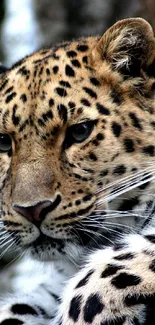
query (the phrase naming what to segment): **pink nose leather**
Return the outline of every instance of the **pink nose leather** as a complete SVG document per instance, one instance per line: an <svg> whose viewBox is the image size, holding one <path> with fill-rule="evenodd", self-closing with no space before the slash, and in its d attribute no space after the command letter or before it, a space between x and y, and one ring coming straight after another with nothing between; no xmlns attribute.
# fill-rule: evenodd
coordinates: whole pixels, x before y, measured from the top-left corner
<svg viewBox="0 0 155 325"><path fill-rule="evenodd" d="M14 205L13 208L14 210L23 216L28 220L35 223L36 222L42 221L45 218L46 214L47 213L42 213L44 209L52 207L53 204L54 203L48 200L46 201L44 201L40 202L33 206L29 206L25 207L18 205Z"/></svg>

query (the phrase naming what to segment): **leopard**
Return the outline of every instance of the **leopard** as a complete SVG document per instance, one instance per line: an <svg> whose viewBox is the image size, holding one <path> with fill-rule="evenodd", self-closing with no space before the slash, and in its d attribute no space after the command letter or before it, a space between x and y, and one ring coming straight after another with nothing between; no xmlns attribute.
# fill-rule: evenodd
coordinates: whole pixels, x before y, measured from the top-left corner
<svg viewBox="0 0 155 325"><path fill-rule="evenodd" d="M89 325L153 325L155 313L155 180L155 115L155 38L150 24L141 18L128 18L117 22L101 36L83 38L59 44L48 49L42 49L22 59L9 68L1 67L0 88L0 179L1 233L0 246L4 254L9 249L26 255L26 260L33 259L38 263L44 265L41 281L32 289L32 284L39 270L31 269L32 280L28 274L27 291L18 290L10 295L1 297L0 310L0 325ZM22 278L21 287L25 284Z"/></svg>

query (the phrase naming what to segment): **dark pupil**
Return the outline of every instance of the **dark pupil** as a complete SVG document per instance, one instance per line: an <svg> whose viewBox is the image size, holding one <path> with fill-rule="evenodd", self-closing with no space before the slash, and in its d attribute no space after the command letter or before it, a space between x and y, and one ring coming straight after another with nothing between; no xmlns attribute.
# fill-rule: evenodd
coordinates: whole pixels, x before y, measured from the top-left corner
<svg viewBox="0 0 155 325"><path fill-rule="evenodd" d="M84 124L81 124L77 126L75 126L72 132L73 137L78 141L80 141L86 138L89 134L89 128L87 124L86 123L82 123Z"/></svg>
<svg viewBox="0 0 155 325"><path fill-rule="evenodd" d="M3 134L5 135L0 134L0 151L2 152L6 152L10 150L11 148L11 138L7 135Z"/></svg>

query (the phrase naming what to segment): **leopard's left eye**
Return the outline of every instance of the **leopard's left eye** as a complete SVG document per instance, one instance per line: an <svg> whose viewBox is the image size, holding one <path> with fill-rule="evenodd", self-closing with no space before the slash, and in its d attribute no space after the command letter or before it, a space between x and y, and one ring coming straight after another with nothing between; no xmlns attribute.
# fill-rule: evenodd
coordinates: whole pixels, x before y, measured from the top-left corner
<svg viewBox="0 0 155 325"><path fill-rule="evenodd" d="M67 131L63 146L66 148L70 147L73 143L80 143L84 141L88 138L92 131L97 121L91 120L89 121L88 121L81 123L70 126Z"/></svg>
<svg viewBox="0 0 155 325"><path fill-rule="evenodd" d="M12 146L12 141L9 135L5 134L0 134L0 153L7 153L9 150L10 152L10 150Z"/></svg>
<svg viewBox="0 0 155 325"><path fill-rule="evenodd" d="M90 134L91 133L93 128L93 124L89 121L90 122L86 122L82 123L72 126L70 130L70 134L74 141L74 142L79 143L87 139Z"/></svg>

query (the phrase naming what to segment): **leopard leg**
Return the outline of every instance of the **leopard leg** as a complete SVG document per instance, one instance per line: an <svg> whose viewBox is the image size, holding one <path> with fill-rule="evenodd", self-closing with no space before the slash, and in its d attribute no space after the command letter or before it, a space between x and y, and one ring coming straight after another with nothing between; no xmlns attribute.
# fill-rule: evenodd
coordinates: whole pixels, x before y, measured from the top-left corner
<svg viewBox="0 0 155 325"><path fill-rule="evenodd" d="M31 294L26 294L12 295L3 300L0 305L0 325L15 325L19 324L32 325L32 324L43 325L49 324L49 320L50 320L55 316L55 312L58 306L58 296L51 291L46 289L42 284L36 291Z"/></svg>
<svg viewBox="0 0 155 325"><path fill-rule="evenodd" d="M14 273L16 270L16 275L13 280L13 283L16 284L16 287L11 295L2 296L0 300L0 325L18 325L22 324L27 325L46 325L55 317L55 313L60 303L59 296L62 291L64 284L69 275L70 270L70 265L66 266L60 264L60 265L55 266L50 263L46 263L44 268L42 264L35 262L34 264L29 261L26 262L22 260L22 264L18 266L14 269ZM27 275L23 274L24 269ZM23 283L23 290L20 289L22 286ZM36 270L36 264L37 266L37 273Z"/></svg>
<svg viewBox="0 0 155 325"><path fill-rule="evenodd" d="M99 250L90 256L88 264L71 280L65 290L64 294L57 318L50 323L54 325L84 325L88 324L95 325L149 325L154 324L155 314L155 235L151 230L141 235L127 235L122 242L113 247Z"/></svg>

